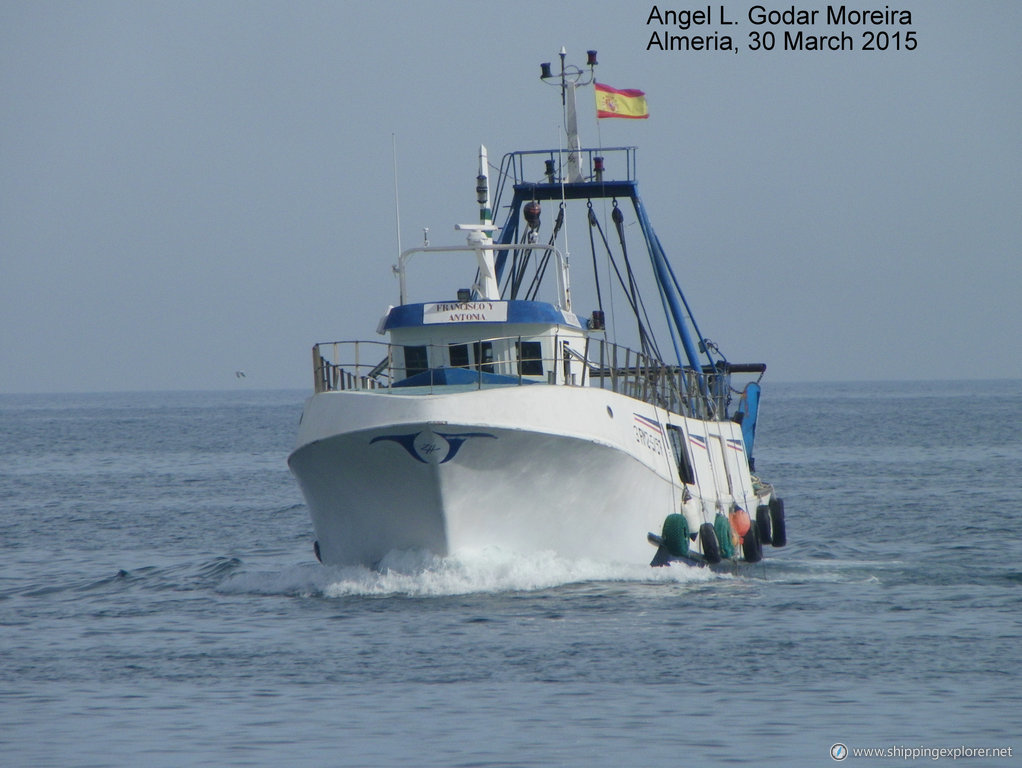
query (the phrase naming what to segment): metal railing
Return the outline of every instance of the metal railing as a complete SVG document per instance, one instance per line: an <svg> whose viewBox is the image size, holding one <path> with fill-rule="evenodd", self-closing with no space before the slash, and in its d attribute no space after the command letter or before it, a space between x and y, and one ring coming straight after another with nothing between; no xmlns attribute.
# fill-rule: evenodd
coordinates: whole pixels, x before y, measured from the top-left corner
<svg viewBox="0 0 1022 768"><path fill-rule="evenodd" d="M502 160L499 179L501 183L506 180L513 184L541 180L547 183L559 183L563 174L562 165L567 165L568 149L545 149L541 150L515 151L507 153ZM636 146L615 146L598 148L580 148L577 152L580 158L580 166L585 172L585 181L635 181L637 173Z"/></svg>
<svg viewBox="0 0 1022 768"><path fill-rule="evenodd" d="M312 349L315 393L352 390L387 390L408 385L399 383L413 375L441 369L460 368L471 372L475 377L462 377L462 384L470 383L475 389L543 383L551 385L592 387L609 390L677 413L704 418L725 418L730 394L726 373L703 373L712 394L709 400L703 395L697 372L689 367L671 366L634 350L601 339L554 336L552 348L547 339L543 340L549 355L518 357L522 341L536 341L536 337L493 337L435 345L399 345L374 341L341 341L316 344ZM494 357L485 361L471 360L468 365L451 365L449 356L451 344L480 348L488 343ZM430 393L450 391L443 377L424 378L416 390L407 390L408 394L424 389ZM426 349L427 367L406 368L405 348ZM523 369L534 369L537 363L542 363L542 373L523 373Z"/></svg>

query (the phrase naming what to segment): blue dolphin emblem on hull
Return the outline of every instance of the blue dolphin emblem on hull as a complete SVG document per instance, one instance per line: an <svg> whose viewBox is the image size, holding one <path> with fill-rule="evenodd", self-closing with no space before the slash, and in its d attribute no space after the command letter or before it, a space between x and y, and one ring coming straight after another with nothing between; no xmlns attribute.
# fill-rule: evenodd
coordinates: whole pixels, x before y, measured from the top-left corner
<svg viewBox="0 0 1022 768"><path fill-rule="evenodd" d="M376 436L371 440L370 445L379 441L392 441L401 445L414 458L423 463L430 463L429 458L425 458L422 453L429 457L440 454L444 447L433 441L420 445L417 440L425 433L421 431L413 434ZM479 432L457 433L447 433L433 432L435 436L442 438L446 443L446 454L436 463L441 464L451 461L457 454L464 443L470 438L481 437L496 439L495 435Z"/></svg>

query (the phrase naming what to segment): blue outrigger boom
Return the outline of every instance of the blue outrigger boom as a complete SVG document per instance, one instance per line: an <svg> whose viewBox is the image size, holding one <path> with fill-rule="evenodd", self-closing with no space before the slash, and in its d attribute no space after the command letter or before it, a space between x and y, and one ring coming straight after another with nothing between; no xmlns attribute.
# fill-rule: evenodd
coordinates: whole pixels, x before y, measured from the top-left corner
<svg viewBox="0 0 1022 768"><path fill-rule="evenodd" d="M637 147L613 147L599 149L585 148L578 151L584 161L581 165L592 169L591 175L580 181L560 181L562 150L519 151L506 154L502 162L493 210L500 211L505 182L512 184L513 196L507 207L507 218L495 241L504 246L519 244L524 252L530 247L520 231L523 211L530 205L544 201L595 200L613 200L616 209L618 200L630 199L645 243L659 294L667 312L677 365L693 372L704 402L694 411L722 418L727 414L715 413L717 402L725 401L730 372L761 373L766 369L762 364L731 365L722 357L714 355L715 345L702 337L677 279L640 197L635 177ZM501 250L495 258L497 281L504 284L503 298L516 298L511 280L505 281L509 251ZM758 401L758 394L742 399L741 418L754 426ZM526 181L526 168L530 161L543 161L547 180L542 182ZM609 178L607 159L620 159L613 167L624 168L624 178ZM712 386L705 374L715 374ZM698 341L694 340L689 325L697 333ZM751 450L752 440L747 439L747 445Z"/></svg>

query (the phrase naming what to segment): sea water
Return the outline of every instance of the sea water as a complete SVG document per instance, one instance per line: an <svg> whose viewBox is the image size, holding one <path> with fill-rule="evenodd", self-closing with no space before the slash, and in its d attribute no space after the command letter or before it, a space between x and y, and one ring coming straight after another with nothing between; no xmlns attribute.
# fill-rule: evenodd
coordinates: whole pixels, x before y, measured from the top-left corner
<svg viewBox="0 0 1022 768"><path fill-rule="evenodd" d="M157 393L0 396L0 766L473 766L830 765L832 745L889 750L887 760L846 759L876 765L930 762L939 748L1012 749L1012 757L960 757L959 765L1018 765L1022 703L1022 381L765 386L756 452L759 473L777 486L786 503L789 545L737 576L678 566L664 568L506 552L498 546L442 561L422 553L395 553L377 570L321 567L313 558L309 517L285 464L302 406L302 392Z"/></svg>

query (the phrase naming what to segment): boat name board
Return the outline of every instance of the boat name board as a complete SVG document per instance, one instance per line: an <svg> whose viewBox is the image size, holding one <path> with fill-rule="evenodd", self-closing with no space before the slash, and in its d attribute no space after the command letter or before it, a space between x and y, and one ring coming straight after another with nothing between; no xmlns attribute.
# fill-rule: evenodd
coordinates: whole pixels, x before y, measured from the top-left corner
<svg viewBox="0 0 1022 768"><path fill-rule="evenodd" d="M474 322L506 322L508 311L507 302L495 301L477 301L473 302L440 302L423 305L423 324Z"/></svg>

